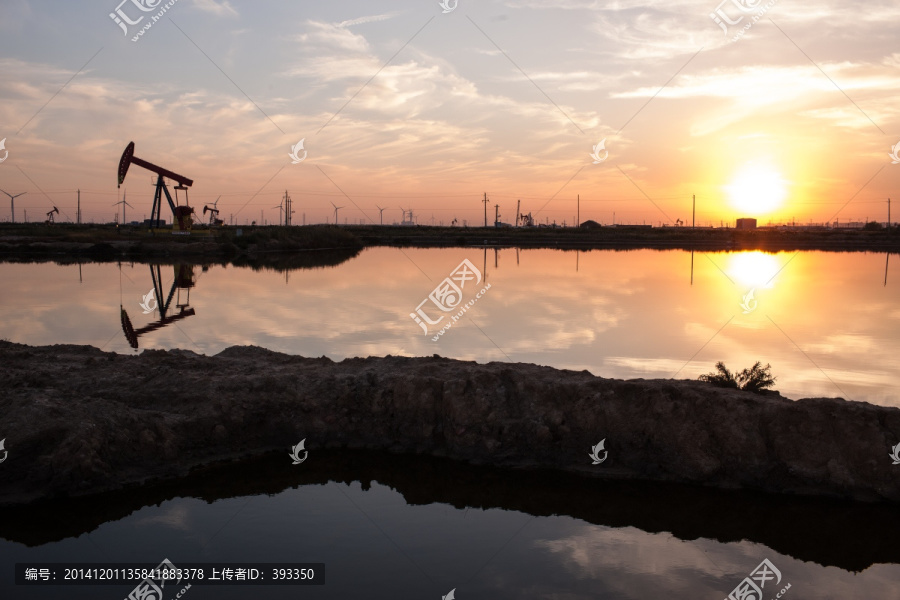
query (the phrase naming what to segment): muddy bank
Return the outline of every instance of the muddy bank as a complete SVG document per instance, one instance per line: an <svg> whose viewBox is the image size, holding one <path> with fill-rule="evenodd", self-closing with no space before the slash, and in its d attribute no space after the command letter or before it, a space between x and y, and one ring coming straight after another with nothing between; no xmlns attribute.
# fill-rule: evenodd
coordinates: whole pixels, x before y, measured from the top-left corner
<svg viewBox="0 0 900 600"><path fill-rule="evenodd" d="M173 235L171 230L151 230L136 226L80 225L0 224L0 258L5 260L55 258L107 261L124 259L223 260L234 262L267 261L273 256L311 251L359 252L363 247L362 242L351 233L340 228L324 226L294 227L253 226L244 228L228 227L195 230L189 235Z"/></svg>
<svg viewBox="0 0 900 600"><path fill-rule="evenodd" d="M896 226L891 230L807 229L770 229L742 230L715 228L614 226L570 228L454 227L345 226L341 228L352 233L367 245L407 246L411 247L484 246L530 248L589 249L614 249L621 250L644 249L672 249L706 251L739 251L758 250L770 252L811 250L834 251L866 251L900 253L900 232Z"/></svg>
<svg viewBox="0 0 900 600"><path fill-rule="evenodd" d="M897 227L870 230L848 229L774 229L742 230L715 228L614 226L572 228L537 227L527 228L500 227L381 226L370 225L250 226L197 229L189 236L173 236L170 230L151 230L135 226L53 224L0 224L0 257L74 255L96 258L125 258L136 260L162 257L211 258L317 249L358 249L375 246L434 248L445 247L495 247L587 249L673 249L707 251L737 251L758 250L771 252L808 250L900 253L900 232Z"/></svg>
<svg viewBox="0 0 900 600"><path fill-rule="evenodd" d="M900 466L893 466L888 454L900 435L900 410L835 399L788 400L777 395L760 396L692 381L602 379L589 374L521 364L479 364L439 358L372 358L341 361L290 356L252 347L233 347L211 358L184 351L146 351L138 356L122 356L83 346L31 347L0 341L0 412L8 459L0 465L0 503L19 503L52 496L94 493L154 479L178 478L200 464L276 451L286 452L304 437L310 453L327 448L376 449L453 458L478 464L556 469L594 478L650 480L793 494L840 496L859 500L900 502ZM609 457L600 465L592 465L587 453L603 438Z"/></svg>

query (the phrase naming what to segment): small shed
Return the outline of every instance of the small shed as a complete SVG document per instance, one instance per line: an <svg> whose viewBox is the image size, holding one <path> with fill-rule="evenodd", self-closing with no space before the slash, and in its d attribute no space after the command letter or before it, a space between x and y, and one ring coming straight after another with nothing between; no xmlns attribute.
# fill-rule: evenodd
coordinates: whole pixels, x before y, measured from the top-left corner
<svg viewBox="0 0 900 600"><path fill-rule="evenodd" d="M736 229L741 230L755 230L757 227L757 219L753 218L738 218L736 221Z"/></svg>

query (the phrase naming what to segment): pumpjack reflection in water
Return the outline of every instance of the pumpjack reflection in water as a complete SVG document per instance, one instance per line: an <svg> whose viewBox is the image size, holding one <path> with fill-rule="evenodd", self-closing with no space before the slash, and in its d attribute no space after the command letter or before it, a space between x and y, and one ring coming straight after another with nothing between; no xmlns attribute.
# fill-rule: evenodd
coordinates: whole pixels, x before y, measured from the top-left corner
<svg viewBox="0 0 900 600"><path fill-rule="evenodd" d="M186 264L174 264L174 278L170 291L163 302L163 294L161 269L160 265L150 265L151 276L153 283L153 290L158 301L159 320L135 330L124 306L120 305L122 329L129 344L135 350L139 349L138 338L143 335L162 328L191 316L195 315L195 310L190 307L190 291L195 285L194 266ZM174 307L178 312L170 315L173 299L175 303ZM182 290L185 290L185 301L181 303L182 295Z"/></svg>

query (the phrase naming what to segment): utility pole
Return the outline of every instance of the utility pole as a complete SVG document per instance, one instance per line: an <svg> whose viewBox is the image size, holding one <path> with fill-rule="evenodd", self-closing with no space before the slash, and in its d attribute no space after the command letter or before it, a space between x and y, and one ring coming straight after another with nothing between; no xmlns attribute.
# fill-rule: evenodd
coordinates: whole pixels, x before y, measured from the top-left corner
<svg viewBox="0 0 900 600"><path fill-rule="evenodd" d="M81 219L80 198L80 189L78 189L77 194L77 224L81 224Z"/></svg>
<svg viewBox="0 0 900 600"><path fill-rule="evenodd" d="M520 198L517 202L516 224L516 227L519 227L520 219L520 210L521 202Z"/></svg>
<svg viewBox="0 0 900 600"><path fill-rule="evenodd" d="M487 227L487 213L488 199L486 193L484 193L484 197L483 201L484 205L484 227Z"/></svg>
<svg viewBox="0 0 900 600"><path fill-rule="evenodd" d="M891 200L889 197L887 201L888 205L888 227L889 233L891 230L891 214L890 212Z"/></svg>
<svg viewBox="0 0 900 600"><path fill-rule="evenodd" d="M289 195L288 191L286 189L284 198L285 206L285 225L289 227L292 223L292 212L293 214L292 205L292 200Z"/></svg>
<svg viewBox="0 0 900 600"><path fill-rule="evenodd" d="M494 222L495 227L497 227L499 223L499 216L500 218L499 211L499 204L498 204L496 205L495 206L495 224Z"/></svg>
<svg viewBox="0 0 900 600"><path fill-rule="evenodd" d="M696 197L697 196L693 195L693 199L692 220L692 229L695 228L696 205Z"/></svg>
<svg viewBox="0 0 900 600"><path fill-rule="evenodd" d="M580 224L580 193L577 197L577 213L575 226L578 227Z"/></svg>

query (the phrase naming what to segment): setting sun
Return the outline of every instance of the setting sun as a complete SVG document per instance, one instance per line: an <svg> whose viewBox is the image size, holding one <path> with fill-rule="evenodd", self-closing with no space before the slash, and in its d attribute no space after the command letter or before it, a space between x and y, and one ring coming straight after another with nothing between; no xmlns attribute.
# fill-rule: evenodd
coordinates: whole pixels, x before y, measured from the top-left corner
<svg viewBox="0 0 900 600"><path fill-rule="evenodd" d="M747 163L735 175L730 185L726 186L732 205L744 216L754 216L767 213L780 208L787 194L786 185L777 169L767 164L761 163Z"/></svg>

